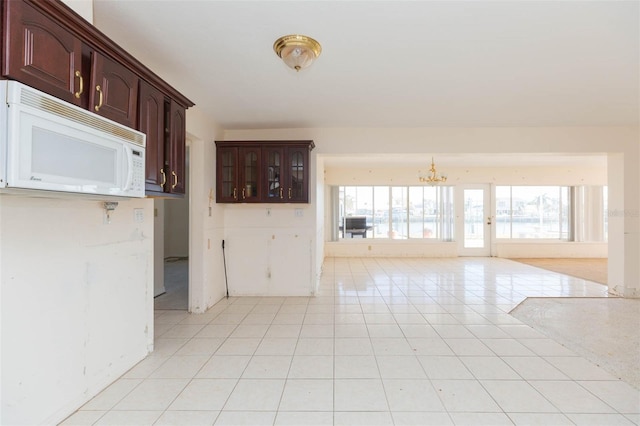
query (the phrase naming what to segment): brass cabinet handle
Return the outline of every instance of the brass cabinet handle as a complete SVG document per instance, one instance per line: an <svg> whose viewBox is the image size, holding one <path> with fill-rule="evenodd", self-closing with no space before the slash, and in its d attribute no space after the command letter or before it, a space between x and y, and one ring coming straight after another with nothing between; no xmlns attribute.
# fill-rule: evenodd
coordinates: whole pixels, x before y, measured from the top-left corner
<svg viewBox="0 0 640 426"><path fill-rule="evenodd" d="M233 197L236 201L237 199L237 188L234 187L233 192Z"/></svg>
<svg viewBox="0 0 640 426"><path fill-rule="evenodd" d="M285 198L283 196L283 189L281 186L279 190L280 199L281 199Z"/></svg>
<svg viewBox="0 0 640 426"><path fill-rule="evenodd" d="M96 91L97 91L99 95L99 99L98 103L99 104L94 107L94 109L97 113L103 105L103 92L100 85L97 85L96 87Z"/></svg>
<svg viewBox="0 0 640 426"><path fill-rule="evenodd" d="M289 199L293 198L292 197L292 188L289 188L288 193Z"/></svg>
<svg viewBox="0 0 640 426"><path fill-rule="evenodd" d="M245 199L246 197L246 192L244 187L242 190L242 199Z"/></svg>
<svg viewBox="0 0 640 426"><path fill-rule="evenodd" d="M80 71L76 70L74 74L75 76L79 78L79 91L75 92L74 95L76 98L80 98L84 90L83 85L83 79Z"/></svg>
<svg viewBox="0 0 640 426"><path fill-rule="evenodd" d="M172 186L170 187L173 189L177 186L178 182L178 178L176 173L173 171L171 172L174 179L174 182Z"/></svg>
<svg viewBox="0 0 640 426"><path fill-rule="evenodd" d="M160 171L162 178L161 187L165 188L164 187L166 183L166 174L164 170L165 169L161 169Z"/></svg>

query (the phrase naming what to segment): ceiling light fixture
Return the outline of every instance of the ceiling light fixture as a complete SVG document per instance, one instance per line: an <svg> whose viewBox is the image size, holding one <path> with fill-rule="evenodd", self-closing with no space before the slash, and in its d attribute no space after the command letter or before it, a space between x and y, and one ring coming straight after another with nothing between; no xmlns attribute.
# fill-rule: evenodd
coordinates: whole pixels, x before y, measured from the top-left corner
<svg viewBox="0 0 640 426"><path fill-rule="evenodd" d="M419 177L419 181L425 183L427 183L433 185L446 182L447 178L446 176L438 176L436 170L433 158L432 156L432 160L431 165L429 171L430 171L430 175L426 177L422 176Z"/></svg>
<svg viewBox="0 0 640 426"><path fill-rule="evenodd" d="M313 38L302 35L287 35L276 40L273 46L274 51L283 61L289 67L298 71L311 65L314 60L318 58L322 50L321 45Z"/></svg>

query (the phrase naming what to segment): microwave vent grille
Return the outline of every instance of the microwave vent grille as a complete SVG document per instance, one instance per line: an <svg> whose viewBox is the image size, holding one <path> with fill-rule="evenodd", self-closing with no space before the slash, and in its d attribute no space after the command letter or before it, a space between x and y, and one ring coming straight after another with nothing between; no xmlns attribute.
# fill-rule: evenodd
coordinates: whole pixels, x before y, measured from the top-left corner
<svg viewBox="0 0 640 426"><path fill-rule="evenodd" d="M137 132L133 131L90 113L70 106L65 104L61 101L54 100L29 90L21 89L21 103L71 120L94 128L113 135L140 146L145 147L145 136Z"/></svg>

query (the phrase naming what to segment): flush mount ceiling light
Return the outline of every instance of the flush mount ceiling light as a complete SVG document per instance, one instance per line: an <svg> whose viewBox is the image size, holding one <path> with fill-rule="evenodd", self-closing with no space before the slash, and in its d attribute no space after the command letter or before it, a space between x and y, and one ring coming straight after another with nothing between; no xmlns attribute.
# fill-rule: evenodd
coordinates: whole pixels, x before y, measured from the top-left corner
<svg viewBox="0 0 640 426"><path fill-rule="evenodd" d="M320 44L315 40L307 36L297 35L287 35L282 37L275 41L273 48L275 52L283 61L287 66L298 71L311 65L316 58L321 54L322 49Z"/></svg>

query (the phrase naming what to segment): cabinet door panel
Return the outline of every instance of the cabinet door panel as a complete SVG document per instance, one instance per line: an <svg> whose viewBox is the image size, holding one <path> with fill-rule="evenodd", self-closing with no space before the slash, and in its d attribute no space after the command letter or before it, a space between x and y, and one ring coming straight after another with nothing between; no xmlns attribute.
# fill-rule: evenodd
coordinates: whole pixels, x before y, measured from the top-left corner
<svg viewBox="0 0 640 426"><path fill-rule="evenodd" d="M227 147L221 148L219 147L216 152L217 157L216 161L217 165L217 190L216 201L225 203L236 202L238 198L238 149L234 147Z"/></svg>
<svg viewBox="0 0 640 426"><path fill-rule="evenodd" d="M287 180L286 185L287 193L286 197L288 202L308 202L309 170L309 155L307 147L289 147L287 150Z"/></svg>
<svg viewBox="0 0 640 426"><path fill-rule="evenodd" d="M129 127L135 127L137 114L138 87L139 79L131 70L97 52L92 52L92 73L91 77L90 106L91 111Z"/></svg>
<svg viewBox="0 0 640 426"><path fill-rule="evenodd" d="M6 40L7 45L4 50L4 60L3 75L22 82L73 104L80 105L81 101L80 85L84 85L85 81L81 81L81 74L82 43L69 32L29 5L21 1L5 1L7 13L5 22Z"/></svg>
<svg viewBox="0 0 640 426"><path fill-rule="evenodd" d="M169 143L169 149L170 155L168 161L170 173L167 177L169 183L165 186L165 190L173 194L185 194L186 188L185 162L186 160L185 154L186 138L186 113L185 109L172 100L170 104Z"/></svg>
<svg viewBox="0 0 640 426"><path fill-rule="evenodd" d="M284 149L281 147L264 147L262 154L262 158L264 165L263 170L264 174L263 181L265 185L264 193L266 198L264 201L271 203L286 202L285 196L288 196L288 191L285 195L285 185L286 179L285 174L286 168L284 156Z"/></svg>
<svg viewBox="0 0 640 426"><path fill-rule="evenodd" d="M261 193L261 179L262 177L260 172L261 158L261 151L260 147L244 147L239 150L240 166L240 176L239 201L244 202L256 202L260 201Z"/></svg>
<svg viewBox="0 0 640 426"><path fill-rule="evenodd" d="M164 97L163 93L144 81L140 82L138 125L138 129L147 135L146 146L146 191L163 192L167 181L166 170L164 170L165 160L164 101Z"/></svg>

